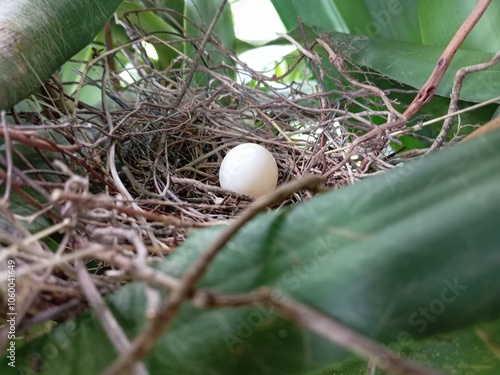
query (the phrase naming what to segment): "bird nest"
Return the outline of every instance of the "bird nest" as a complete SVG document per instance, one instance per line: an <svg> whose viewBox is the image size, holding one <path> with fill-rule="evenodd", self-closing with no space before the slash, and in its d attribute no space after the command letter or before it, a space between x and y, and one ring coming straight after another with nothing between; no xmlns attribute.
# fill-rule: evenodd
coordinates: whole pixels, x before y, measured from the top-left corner
<svg viewBox="0 0 500 375"><path fill-rule="evenodd" d="M191 39L205 53L179 57L161 71L150 64L139 42L166 45L170 43L150 35L126 44L100 51L81 74L80 88L71 93L65 92L56 78L45 84L46 94L33 97L34 111L8 113L2 120L6 143L6 157L1 156L4 202L10 205L1 215L5 243L19 262L19 275L41 268L34 259L43 259L44 268L52 270L57 281L47 279L39 285L38 310L53 304L62 305L72 300L73 260L82 257L99 259L89 266L95 277L106 278L113 265L112 259L104 255L103 248L114 249L118 246L150 261L173 251L186 237L190 229L225 223L253 203L253 198L222 189L218 182L218 170L223 157L233 147L244 142L258 143L269 150L276 160L279 171L279 184L310 174L322 175L327 189L349 184L370 174L393 167L387 159L388 139L356 144L352 154L347 153L358 137L373 128L373 118L389 123L394 111L385 93L370 84L370 75L344 60L342 66L327 68L307 50L296 52L286 58L291 68L280 76L254 71L214 39L209 38L210 50L201 40ZM81 102L79 95L83 86L99 87L103 99L99 108ZM297 192L281 205L295 204L309 197L307 192ZM292 75L299 66L303 71L304 82L298 82ZM111 64L119 54L129 57L129 61ZM26 248L25 243L36 243L36 250L18 251ZM89 78L89 71L100 74L99 80ZM357 70L358 81L347 75ZM30 312L34 319L42 319L36 313ZM335 44L330 40L331 50L336 51Z"/></svg>
<svg viewBox="0 0 500 375"><path fill-rule="evenodd" d="M89 63L87 71L99 68L103 75L101 83L82 77L82 82L99 86L105 98L103 108L97 109L80 102L70 114L61 112L58 106L50 105L51 97L37 98L47 110L41 114L21 114L39 119L38 129L45 129L50 135L51 153L47 154L46 147L38 147L41 156L51 169L57 170L51 178L50 187L44 189L47 196L56 194L60 201L79 205L77 222L85 223L85 211L102 211L102 200L109 199L107 205L122 205L144 213L173 217L186 226L210 225L232 218L252 203L253 198L222 189L219 185L218 171L222 159L231 148L243 142L257 143L268 149L276 160L279 172L278 184L309 174L323 174L325 187L332 188L352 183L368 174L392 167L380 156L389 141L385 140L382 145L360 144L350 161L338 170L334 169L345 157L354 140L371 126L369 116L390 117L390 110L366 111L367 104L383 106L383 99L347 82L335 70L335 76L322 75L343 88L335 92L318 91L325 82L316 82L315 92L305 91L304 84L291 81L286 74L280 77L264 75L249 68L234 55L221 49L218 54L225 52L223 68L207 66L211 59L206 57L204 64L195 65L191 59L173 64L168 73L139 65L133 68L137 76L132 83L124 83L123 71L112 71L104 61L117 54L119 48L104 53ZM132 219L116 217L113 226L130 226ZM208 84L202 87L184 82L190 75ZM314 70L323 69L311 61L303 66L309 76ZM289 57L297 66L305 59L301 52ZM301 192L283 204L293 204L305 198ZM169 246L180 242L180 238L164 239L160 242ZM253 85L238 83L238 77L250 78ZM112 225L105 214L105 220L93 226ZM74 104L79 98L61 92ZM79 177L78 189L74 189L75 177ZM29 176L42 174L34 168ZM30 177L34 185L40 186L40 182ZM53 92L58 85L50 83Z"/></svg>

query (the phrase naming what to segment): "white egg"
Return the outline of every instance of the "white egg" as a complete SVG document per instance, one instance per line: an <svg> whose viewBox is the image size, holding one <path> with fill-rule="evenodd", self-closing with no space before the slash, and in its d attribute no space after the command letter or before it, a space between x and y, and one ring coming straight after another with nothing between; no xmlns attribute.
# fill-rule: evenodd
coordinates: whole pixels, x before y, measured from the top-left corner
<svg viewBox="0 0 500 375"><path fill-rule="evenodd" d="M225 189L259 198L274 191L277 185L278 175L278 170L276 162L271 153L265 148L257 144L249 143L245 143L237 146L227 153L220 166L219 176L220 186Z"/></svg>

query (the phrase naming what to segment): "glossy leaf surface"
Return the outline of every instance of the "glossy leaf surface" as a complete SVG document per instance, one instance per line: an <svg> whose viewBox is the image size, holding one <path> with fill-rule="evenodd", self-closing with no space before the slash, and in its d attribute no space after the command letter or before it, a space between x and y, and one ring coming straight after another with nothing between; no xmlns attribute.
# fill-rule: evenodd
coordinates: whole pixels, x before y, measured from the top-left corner
<svg viewBox="0 0 500 375"><path fill-rule="evenodd" d="M122 0L110 0L106 1L92 0L73 1L69 0L52 1L36 0L3 0L0 9L0 108L5 109L12 106L33 92L46 80L65 62L92 41L93 37L100 31Z"/></svg>

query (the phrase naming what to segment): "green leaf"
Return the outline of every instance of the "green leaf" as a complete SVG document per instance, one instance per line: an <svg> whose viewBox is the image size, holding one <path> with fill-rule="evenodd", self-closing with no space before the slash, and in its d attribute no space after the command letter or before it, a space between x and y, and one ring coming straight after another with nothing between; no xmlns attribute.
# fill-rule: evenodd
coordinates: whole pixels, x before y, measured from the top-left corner
<svg viewBox="0 0 500 375"><path fill-rule="evenodd" d="M298 42L303 42L303 29L298 28L298 14L304 25L308 26L317 34L329 32L332 36L332 43L339 42L344 44L341 51L353 59L356 63L373 69L392 79L419 89L426 81L433 70L444 49L477 2L473 0L467 0L459 7L451 0L442 1L414 0L404 2L389 0L368 1L362 0L329 0L310 2L298 0L272 0L274 6L288 30L294 30L292 34ZM454 58L436 94L449 97L455 73L461 68L489 60L496 51L500 50L500 39L493 36L500 34L500 27L497 21L497 16L500 12L500 3L494 2L490 6ZM483 72L476 73L465 79L461 99L472 102L480 102L493 98L498 95L496 87L500 87L500 70L498 66ZM310 33L306 31L307 40L311 42Z"/></svg>
<svg viewBox="0 0 500 375"><path fill-rule="evenodd" d="M429 0L418 0L418 11L423 40L424 44L429 45L446 46L459 28L477 4L477 0L463 0L458 7L456 1L450 0L435 1ZM498 16L500 13L500 3L493 1L469 35L461 46L462 49L494 53L500 50L500 25L498 22Z"/></svg>
<svg viewBox="0 0 500 375"><path fill-rule="evenodd" d="M46 80L67 60L88 44L104 25L122 0L115 0L102 1L98 0L83 0L79 1L65 0L54 1L32 0L4 0L0 12L0 41L0 104L0 108L6 109L11 107L34 91Z"/></svg>
<svg viewBox="0 0 500 375"><path fill-rule="evenodd" d="M298 0L271 0L287 29L292 30L298 26L298 15L301 21L315 29L319 28L336 32L384 38L392 40L420 43L421 37L418 19L415 15L418 9L417 0L398 1L388 0L367 1L363 0L321 0L310 2Z"/></svg>
<svg viewBox="0 0 500 375"><path fill-rule="evenodd" d="M222 0L209 1L199 0L187 0L185 3L185 13L186 17L199 27L206 31L210 25L218 10L222 3ZM233 21L230 4L228 3L225 7L214 29L214 35L219 38L225 48L232 50L234 49L236 42L234 31ZM191 22L186 22L186 31L188 31L190 35L197 36L201 36L204 34L198 29L193 27Z"/></svg>
<svg viewBox="0 0 500 375"><path fill-rule="evenodd" d="M304 27L306 39L310 43L321 34L326 34L330 36L329 43L333 48L349 58L358 65L370 68L395 81L417 88L422 87L432 72L443 51L442 47L438 46L424 45L377 38L365 37L329 32L324 30L319 33L312 28ZM480 102L494 98L498 96L497 87L500 87L500 66L498 65L487 70L473 73L464 80L460 95L461 100L472 102ZM455 74L461 68L488 61L494 54L486 52L463 50L458 50L436 91L437 95L449 97L451 92ZM297 29L290 32L291 36L298 40L302 34L302 30ZM317 49L326 64L328 63L328 54L321 48ZM335 74L335 69L330 65L329 69Z"/></svg>
<svg viewBox="0 0 500 375"><path fill-rule="evenodd" d="M186 18L185 25L186 34L192 37L202 38L212 22L223 0L215 0L211 1L201 0L185 0L185 14ZM234 32L233 19L230 5L228 2L215 26L213 33L211 37L224 48L230 51L235 51L237 46L237 40ZM200 63L214 70L216 70L223 63L230 65L235 64L229 59L224 57L219 48L209 42L205 47L205 52ZM197 73L193 83L202 87L208 86L209 82L209 77L205 74ZM200 46L186 43L185 52L187 56L194 58ZM223 73L228 74L225 70Z"/></svg>
<svg viewBox="0 0 500 375"><path fill-rule="evenodd" d="M301 19L305 22L312 25L337 31L338 32L348 32L349 29L340 10L335 3L335 2L327 0L321 0L317 1L312 4L294 0L289 1L281 0L271 0L283 23L288 30L295 29L299 24L298 19L298 15L300 15Z"/></svg>
<svg viewBox="0 0 500 375"><path fill-rule="evenodd" d="M443 48L438 46L422 45L386 40L377 38L357 39L349 36L337 35L335 37L352 44L352 48L349 53L350 57L358 64L369 67L396 81L418 88L422 87L432 72L442 53ZM498 96L497 87L500 87L500 67L498 65L485 71L477 72L472 74L464 80L460 95L461 100L473 102L482 102ZM438 95L449 97L450 96L455 74L461 68L488 61L494 55L488 52L458 50L436 91Z"/></svg>
<svg viewBox="0 0 500 375"><path fill-rule="evenodd" d="M497 375L500 364L498 353L498 344L500 340L500 320L477 328L472 328L434 337L426 340L418 341L407 339L392 342L389 346L394 352L419 361L434 364L451 374L486 375ZM366 370L366 362L359 359L349 359L330 371L328 375L332 373L345 374L359 374ZM383 371L377 371L375 375L384 375Z"/></svg>
<svg viewBox="0 0 500 375"><path fill-rule="evenodd" d="M123 2L117 10L117 15L122 19L127 15L127 21L134 25L138 30L142 30L144 34L153 34L160 39L169 42L182 39L183 37L175 27L154 11L147 11L148 8L136 2ZM170 66L173 60L179 57L179 53L169 45L157 43L154 46L158 55L158 59L156 69L163 70ZM182 44L174 45L175 48L182 50Z"/></svg>
<svg viewBox="0 0 500 375"><path fill-rule="evenodd" d="M71 95L74 95L82 78L80 72L84 72L89 61L93 60L94 49L102 49L102 45L97 47L95 44L89 44L76 54L72 59L61 66L60 71L61 82L63 83L66 92ZM99 87L84 84L80 90L78 100L87 104L87 105L100 107L102 99L102 91ZM88 71L87 76L88 77L96 82L100 81L102 77L102 67L98 66L93 66L93 68Z"/></svg>
<svg viewBox="0 0 500 375"><path fill-rule="evenodd" d="M382 175L372 177L348 187L329 192L307 202L261 215L246 225L214 260L199 286L215 292L234 293L248 292L263 285L268 285L329 315L358 331L389 344L412 340L418 350L418 339L463 329L500 318L500 293L498 244L500 240L497 221L500 211L499 183L498 162L500 135L497 131L413 162ZM195 309L186 302L170 330L159 342L146 361L151 374L198 374L202 371L211 374L300 374L329 369L348 354L314 334L277 316L272 307L256 305L244 308ZM99 373L115 354L94 318L88 315L61 325L44 338L31 343L17 353L19 362L27 365L29 356L38 355L44 365L44 374L80 374ZM134 336L145 326L144 309L145 302L141 284L134 282L114 294L108 301L130 336ZM160 269L179 277L220 233L223 227L194 232L178 251L164 260ZM446 370L462 374L461 362L446 364ZM425 361L440 367L444 363L430 355ZM476 374L489 374L478 365ZM461 340L454 347L461 351Z"/></svg>
<svg viewBox="0 0 500 375"><path fill-rule="evenodd" d="M160 12L160 16L169 22L173 19L179 24L182 25L183 23L183 18L182 16L184 12L185 6L185 0L153 0L155 7L159 8L168 9L168 13Z"/></svg>

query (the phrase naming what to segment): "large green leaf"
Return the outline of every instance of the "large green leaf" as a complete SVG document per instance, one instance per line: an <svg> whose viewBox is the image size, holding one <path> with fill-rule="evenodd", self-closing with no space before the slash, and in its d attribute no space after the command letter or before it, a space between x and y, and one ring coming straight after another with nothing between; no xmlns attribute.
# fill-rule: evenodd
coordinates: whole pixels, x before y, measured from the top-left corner
<svg viewBox="0 0 500 375"><path fill-rule="evenodd" d="M358 64L366 66L392 79L419 89L428 79L447 44L476 4L476 0L467 0L459 7L452 1L440 1L414 0L402 2L387 0L370 1L364 0L330 0L307 2L296 0L271 0L288 30L296 30L291 34L301 43L303 38L303 28L297 30L297 15L316 34L331 33L334 44L336 40L343 43L339 51L348 55ZM438 95L449 97L455 73L461 68L489 60L496 51L500 50L499 26L497 20L500 9L500 3L494 2L490 6L474 30L453 59L450 68L436 91ZM498 66L487 71L473 74L470 78L465 79L460 99L472 102L481 102L497 96L500 85L500 70ZM307 40L311 41L311 32L306 32Z"/></svg>
<svg viewBox="0 0 500 375"><path fill-rule="evenodd" d="M450 0L433 1L431 0L418 0L418 7L419 17L422 33L423 43L433 45L446 46L477 3L477 0L462 0L458 7L456 1ZM464 42L461 47L465 49L494 53L500 50L500 25L498 22L498 16L500 13L500 3L497 1L492 1L485 13Z"/></svg>
<svg viewBox="0 0 500 375"><path fill-rule="evenodd" d="M377 0L317 0L313 1L291 0L271 0L287 29L292 30L298 26L298 16L306 24L316 28L351 34L361 35L417 43L422 42L417 14L418 6L418 0L397 1Z"/></svg>
<svg viewBox="0 0 500 375"><path fill-rule="evenodd" d="M312 27L305 27L291 31L290 35L297 40L301 40L303 34L309 43L322 35L329 35L328 42L338 54L346 56L358 65L372 69L393 80L415 88L420 88L427 81L443 51L443 47L438 46L401 42L373 37L362 37L354 35L333 32L326 30L317 30ZM487 70L474 73L464 79L460 95L461 100L472 102L480 102L497 97L500 84L500 66L497 65ZM436 91L437 95L449 97L456 72L464 67L488 61L493 55L492 53L459 49L455 55L446 73ZM328 61L328 55L324 49L318 47L316 51L320 54L329 73L335 76L336 71Z"/></svg>
<svg viewBox="0 0 500 375"><path fill-rule="evenodd" d="M66 0L51 1L37 0L3 0L0 9L0 88L0 108L5 109L12 106L34 91L67 60L88 44L104 25L122 0L82 0L78 1Z"/></svg>
<svg viewBox="0 0 500 375"><path fill-rule="evenodd" d="M397 168L390 172L320 196L307 202L260 216L244 227L215 259L199 286L217 292L246 292L263 285L271 286L334 317L360 332L378 339L390 345L457 330L500 318L500 265L498 219L500 212L498 157L500 150L500 133L498 131ZM146 360L151 374L240 374L305 374L311 371L329 369L348 354L321 338L277 316L271 307L253 306L247 308L200 310L185 303L178 318ZM49 335L29 344L17 353L19 363L25 366L34 355L45 365L43 374L73 375L99 373L116 355L92 315L87 315L58 327ZM110 303L129 335L135 335L145 326L142 285L134 283L123 288L110 298ZM219 234L223 228L213 228L194 233L180 249L161 264L160 270L179 277ZM486 369L478 363L474 374L490 374L492 358L488 357ZM447 363L456 374L461 373L461 363ZM456 344L456 350L472 350L465 341ZM429 355L426 361L439 367L444 363Z"/></svg>
<svg viewBox="0 0 500 375"><path fill-rule="evenodd" d="M338 35L334 37L351 44L350 57L358 64L369 67L390 78L416 88L422 87L432 72L443 51L443 47L437 46L413 44L376 38L362 39L345 35ZM498 96L498 87L500 87L500 67L498 65L485 71L477 72L464 80L460 95L460 99L472 102L482 102ZM472 51L462 49L457 52L436 91L438 95L449 97L451 93L454 78L457 71L464 67L488 61L494 55L488 52Z"/></svg>
<svg viewBox="0 0 500 375"><path fill-rule="evenodd" d="M478 374L485 375L499 375L500 361L495 343L500 342L500 321L477 327L451 333L438 335L426 340L416 341L406 338L390 344L390 348L395 352L422 362L432 363L450 374L457 375L474 375ZM359 359L348 359L324 375L339 374L363 374L366 368L366 362ZM381 375L386 374L379 370L374 375Z"/></svg>
<svg viewBox="0 0 500 375"><path fill-rule="evenodd" d="M299 0L271 0L287 29L292 30L298 26L298 15L305 24L317 28L355 35L361 35L397 41L428 45L446 46L477 3L477 0L463 0L458 7L456 1L450 0L437 1L429 0L409 0L405 1L383 0L319 0L307 2ZM500 50L500 38L496 37L500 31L500 27L497 21L500 10L500 3L492 2L484 15L463 44L461 48L493 53Z"/></svg>

